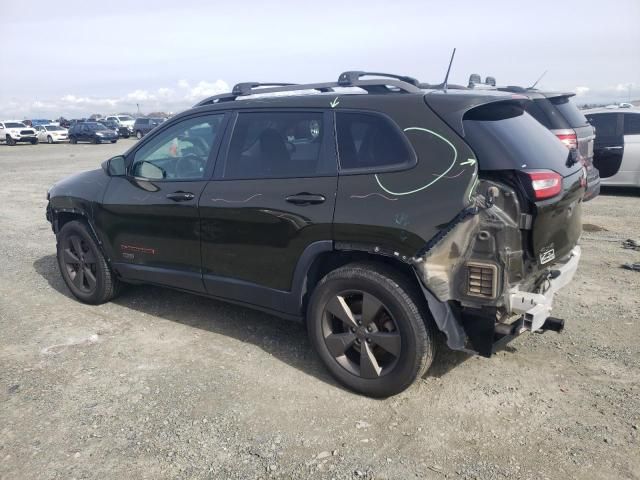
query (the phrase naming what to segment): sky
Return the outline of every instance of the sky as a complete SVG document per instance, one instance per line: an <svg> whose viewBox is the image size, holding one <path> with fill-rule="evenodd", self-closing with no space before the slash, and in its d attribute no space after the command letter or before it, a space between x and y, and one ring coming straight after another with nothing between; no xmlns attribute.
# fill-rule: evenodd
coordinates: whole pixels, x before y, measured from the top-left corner
<svg viewBox="0 0 640 480"><path fill-rule="evenodd" d="M211 95L228 91L235 83L244 81L281 82L314 82L335 80L343 70L381 71L409 75L430 83L442 82L452 49L458 48L449 81L466 85L470 73L495 76L499 84L529 86L546 70L539 88L576 91L578 103L606 103L640 99L640 0L533 0L529 2L488 0L358 1L242 1L228 2L180 0L128 1L31 0L23 2L3 1L0 28L1 46L0 119L80 117L101 113L166 111L178 112Z"/></svg>

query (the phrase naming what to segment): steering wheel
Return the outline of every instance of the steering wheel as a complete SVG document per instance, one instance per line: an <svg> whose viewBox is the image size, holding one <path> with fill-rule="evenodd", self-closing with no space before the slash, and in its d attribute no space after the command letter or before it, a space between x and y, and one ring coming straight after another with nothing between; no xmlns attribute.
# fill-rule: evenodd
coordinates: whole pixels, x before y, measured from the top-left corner
<svg viewBox="0 0 640 480"><path fill-rule="evenodd" d="M202 158L194 154L190 154L178 158L176 163L175 172L177 178L197 178L202 177L206 163Z"/></svg>

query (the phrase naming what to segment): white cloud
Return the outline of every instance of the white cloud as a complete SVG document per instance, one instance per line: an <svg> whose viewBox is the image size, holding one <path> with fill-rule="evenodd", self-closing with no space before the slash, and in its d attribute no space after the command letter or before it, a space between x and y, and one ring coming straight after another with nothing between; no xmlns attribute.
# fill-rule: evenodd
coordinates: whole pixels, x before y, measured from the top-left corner
<svg viewBox="0 0 640 480"><path fill-rule="evenodd" d="M576 96L583 96L587 94L590 90L590 88L586 86L579 86L575 87Z"/></svg>
<svg viewBox="0 0 640 480"><path fill-rule="evenodd" d="M155 90L137 89L119 97L97 97L72 94L67 94L56 99L47 99L32 101L12 98L0 103L0 110L5 117L26 118L41 116L57 117L62 116L81 117L96 113L136 112L138 103L142 113L148 113L154 111L162 111L177 112L191 107L196 102L212 95L225 92L231 90L224 80L218 80L214 82L201 81L193 85L186 80L181 80L177 82L177 88L162 87Z"/></svg>

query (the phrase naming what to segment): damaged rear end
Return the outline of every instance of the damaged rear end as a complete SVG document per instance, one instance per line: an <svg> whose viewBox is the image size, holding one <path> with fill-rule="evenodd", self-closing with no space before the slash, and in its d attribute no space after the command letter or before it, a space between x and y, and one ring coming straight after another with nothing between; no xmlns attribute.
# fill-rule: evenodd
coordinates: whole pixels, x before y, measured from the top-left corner
<svg viewBox="0 0 640 480"><path fill-rule="evenodd" d="M558 139L524 110L526 99L515 97L490 98L483 102L460 95L456 101L439 94L428 94L425 98L428 106L462 137L474 152L478 166L478 176L470 198L471 204L415 255L414 266L439 327L447 334L449 348L472 351L488 357L500 346L525 331L562 330L563 321L551 316L554 294L573 279L580 257L581 211L586 182L586 173L581 163Z"/></svg>

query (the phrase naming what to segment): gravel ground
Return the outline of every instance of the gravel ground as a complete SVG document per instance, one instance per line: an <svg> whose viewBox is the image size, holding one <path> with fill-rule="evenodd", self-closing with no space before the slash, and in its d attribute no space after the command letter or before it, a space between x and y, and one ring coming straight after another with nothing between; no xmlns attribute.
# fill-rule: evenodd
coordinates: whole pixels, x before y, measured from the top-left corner
<svg viewBox="0 0 640 480"><path fill-rule="evenodd" d="M51 145L0 147L0 165L4 173L0 191L0 479L145 478L314 478L607 479L640 478L640 273L619 268L622 262L640 261L640 252L622 249L623 239L640 237L640 198L637 192L606 194L585 206L582 262L575 281L557 297L555 315L567 319L565 332L523 335L490 360L445 350L427 376L403 394L386 400L371 400L351 393L336 385L310 350L303 327L246 309L187 294L151 287L131 287L114 302L93 308L72 300L56 268L54 237L44 217L46 188L69 173L97 167L102 160L126 150L134 140L123 140L114 145Z"/></svg>

